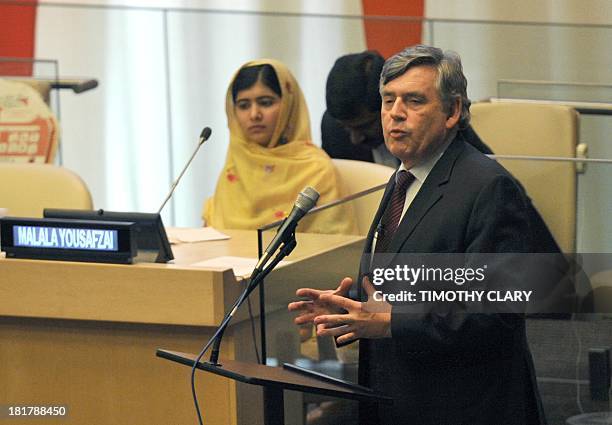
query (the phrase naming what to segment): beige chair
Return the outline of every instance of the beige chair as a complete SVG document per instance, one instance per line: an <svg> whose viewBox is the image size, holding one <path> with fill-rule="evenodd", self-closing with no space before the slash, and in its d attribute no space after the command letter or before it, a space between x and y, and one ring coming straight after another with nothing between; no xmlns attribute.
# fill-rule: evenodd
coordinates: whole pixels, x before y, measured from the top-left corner
<svg viewBox="0 0 612 425"><path fill-rule="evenodd" d="M572 108L564 106L508 102L474 103L471 108L473 128L487 145L498 155L552 156L557 157L576 157L578 130L578 113ZM564 252L574 252L576 235L576 192L577 180L575 163L554 161L500 160L501 164L506 168L521 182L560 246Z"/></svg>
<svg viewBox="0 0 612 425"><path fill-rule="evenodd" d="M383 165L361 161L338 159L333 159L332 161L349 195L354 194L379 185L387 183L394 169ZM366 235L371 224L383 194L383 190L378 191L351 201L354 206L359 234Z"/></svg>
<svg viewBox="0 0 612 425"><path fill-rule="evenodd" d="M89 190L79 176L65 168L44 164L32 164L0 163L0 208L7 208L7 215L23 217L42 217L44 207L45 208L93 209L92 200Z"/></svg>
<svg viewBox="0 0 612 425"><path fill-rule="evenodd" d="M604 317L612 319L612 270L609 269L600 271L590 276L589 283L590 283L591 293L584 299L592 304L586 303L587 307L592 307L592 312L601 315Z"/></svg>

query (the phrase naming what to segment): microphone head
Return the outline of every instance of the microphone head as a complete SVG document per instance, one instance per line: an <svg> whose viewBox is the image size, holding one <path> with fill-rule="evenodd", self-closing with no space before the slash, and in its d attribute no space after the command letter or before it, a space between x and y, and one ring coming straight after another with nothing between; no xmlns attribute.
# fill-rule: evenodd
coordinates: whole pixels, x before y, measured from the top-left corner
<svg viewBox="0 0 612 425"><path fill-rule="evenodd" d="M205 142L211 136L212 130L209 128L211 127L204 127L200 135L200 144Z"/></svg>
<svg viewBox="0 0 612 425"><path fill-rule="evenodd" d="M296 201L295 206L301 210L305 213L312 209L316 204L318 200L320 195L314 188L310 187L306 187L300 192Z"/></svg>

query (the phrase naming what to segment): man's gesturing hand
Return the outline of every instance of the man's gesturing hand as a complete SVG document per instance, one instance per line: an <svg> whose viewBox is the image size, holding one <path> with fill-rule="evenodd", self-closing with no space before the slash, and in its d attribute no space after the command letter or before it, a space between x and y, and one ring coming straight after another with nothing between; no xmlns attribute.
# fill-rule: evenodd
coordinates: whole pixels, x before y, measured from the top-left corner
<svg viewBox="0 0 612 425"><path fill-rule="evenodd" d="M295 323L300 324L312 321L317 327L317 335L321 336L328 335L335 336L337 344L344 344L362 338L383 338L391 336L391 307L388 303L374 302L372 298L374 289L369 280L364 279L363 284L369 299L366 304L343 297L352 283L352 279L346 277L335 291L318 291L310 289L301 289L297 291L297 296L308 296L313 301L304 301L290 304L289 309L293 311L298 310L303 312L295 319Z"/></svg>
<svg viewBox="0 0 612 425"><path fill-rule="evenodd" d="M299 325L314 323L314 318L320 315L341 313L343 310L336 307L321 300L321 296L326 295L333 295L343 297L347 296L350 288L353 282L351 278L347 277L341 281L339 286L334 290L318 290L307 288L301 288L296 291L296 296L308 298L311 300L293 302L288 305L288 310L299 312L298 316L295 318L294 322Z"/></svg>

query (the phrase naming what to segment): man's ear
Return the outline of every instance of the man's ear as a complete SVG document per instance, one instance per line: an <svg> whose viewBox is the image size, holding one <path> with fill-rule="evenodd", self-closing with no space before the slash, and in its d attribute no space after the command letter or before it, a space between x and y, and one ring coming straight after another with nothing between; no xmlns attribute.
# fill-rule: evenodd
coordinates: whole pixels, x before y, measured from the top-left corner
<svg viewBox="0 0 612 425"><path fill-rule="evenodd" d="M450 129L456 126L460 120L462 108L462 102L461 97L457 96L454 99L450 109L448 115L446 122L446 129Z"/></svg>

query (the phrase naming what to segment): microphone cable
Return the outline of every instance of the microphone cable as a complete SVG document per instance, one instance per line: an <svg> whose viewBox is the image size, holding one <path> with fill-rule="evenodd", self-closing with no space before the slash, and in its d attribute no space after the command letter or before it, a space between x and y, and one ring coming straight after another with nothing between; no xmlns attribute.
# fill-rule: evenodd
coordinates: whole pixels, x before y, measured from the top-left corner
<svg viewBox="0 0 612 425"><path fill-rule="evenodd" d="M255 323L254 315L253 315L251 303L250 298L247 298L247 304L251 330L253 345L254 350L256 358L258 364L262 364L262 361L259 354L256 334Z"/></svg>

